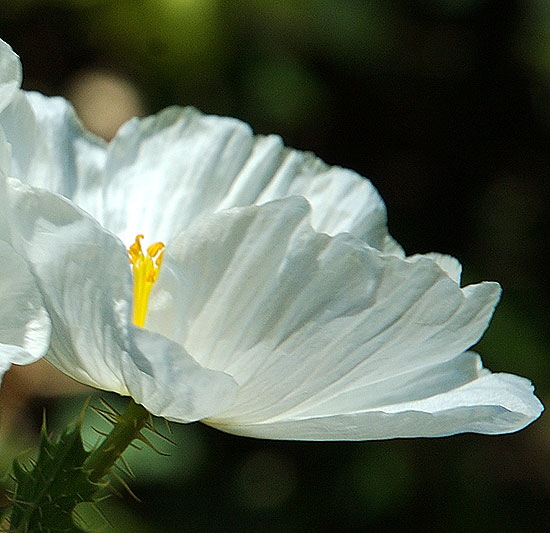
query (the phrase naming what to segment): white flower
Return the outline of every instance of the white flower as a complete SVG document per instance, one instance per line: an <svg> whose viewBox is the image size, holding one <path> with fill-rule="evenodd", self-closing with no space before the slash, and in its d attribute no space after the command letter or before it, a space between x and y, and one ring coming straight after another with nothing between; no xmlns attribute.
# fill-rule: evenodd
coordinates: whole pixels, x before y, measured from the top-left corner
<svg viewBox="0 0 550 533"><path fill-rule="evenodd" d="M327 166L312 155L284 148L277 136L254 137L248 126L236 120L203 115L192 109L170 108L154 116L128 122L109 145L84 132L65 100L12 90L11 99L0 119L13 148L13 179L7 181L5 202L13 246L32 266L52 320L53 332L48 360L75 379L99 388L128 394L155 414L180 422L199 420L230 433L280 439L344 440L447 435L461 432L502 433L518 430L538 417L542 409L529 381L510 374L491 374L469 349L483 334L500 294L498 283L483 283L460 288L460 264L452 258L435 254L407 257L387 233L385 206L371 183L351 171ZM132 309L147 304L147 296L133 298L127 251L138 234L167 243L158 279L152 286L144 328L132 322ZM15 56L4 44L2 63ZM130 255L142 258L137 246Z"/></svg>

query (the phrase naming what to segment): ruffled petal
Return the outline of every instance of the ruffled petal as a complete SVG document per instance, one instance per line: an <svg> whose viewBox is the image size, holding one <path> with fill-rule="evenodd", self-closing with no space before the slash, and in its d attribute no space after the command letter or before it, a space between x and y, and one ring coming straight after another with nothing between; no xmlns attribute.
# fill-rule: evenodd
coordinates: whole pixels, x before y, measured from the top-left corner
<svg viewBox="0 0 550 533"><path fill-rule="evenodd" d="M8 44L0 39L0 112L7 106L8 106L20 87L22 79L22 70L19 58Z"/></svg>
<svg viewBox="0 0 550 533"><path fill-rule="evenodd" d="M429 257L435 261L449 276L452 279L458 284L461 282L462 266L459 261L455 258L448 255L432 252L425 255Z"/></svg>
<svg viewBox="0 0 550 533"><path fill-rule="evenodd" d="M71 105L62 98L51 98L35 93L20 92L11 96L12 102L0 115L0 122L14 148L14 176L27 183L45 188L69 198L129 244L134 240L136 228L155 239L166 241L205 214L235 206L242 206L294 195L305 196L313 207L312 223L317 230L331 234L350 232L376 248L401 255L403 251L387 232L385 205L371 182L349 170L328 166L312 154L285 148L279 136L254 136L249 126L237 119L204 115L192 108L170 108L144 120L134 119L126 124L108 146L84 130Z"/></svg>
<svg viewBox="0 0 550 533"><path fill-rule="evenodd" d="M153 239L167 241L205 214L232 207L265 202L282 197L297 195L305 196L313 206L313 225L317 230L329 233L350 232L377 248L400 249L387 233L385 206L378 193L369 181L350 171L335 167L329 167L313 155L285 148L278 136L254 137L249 126L235 119L204 115L194 109L169 108L156 115L142 120L134 119L126 124L111 143L105 168L104 225L121 237L124 242L131 243L135 235L135 227Z"/></svg>
<svg viewBox="0 0 550 533"><path fill-rule="evenodd" d="M239 208L209 216L168 245L159 281L153 290L147 326L182 344L202 365L224 371L234 377L241 387L234 407L208 422L217 425L253 425L294 412L308 412L309 418L325 409L360 410L395 402L414 401L459 387L483 374L476 357L458 355L477 341L487 326L501 291L496 283L483 283L462 288L430 257L417 256L407 259L386 255L347 235L332 237L314 232L309 224L309 206L300 198L291 198L257 207ZM387 386L393 396L380 396Z"/></svg>
<svg viewBox="0 0 550 533"><path fill-rule="evenodd" d="M10 364L28 364L44 356L48 348L50 335L50 321L34 279L25 262L6 242L0 241L0 270L2 274L0 278L0 377Z"/></svg>

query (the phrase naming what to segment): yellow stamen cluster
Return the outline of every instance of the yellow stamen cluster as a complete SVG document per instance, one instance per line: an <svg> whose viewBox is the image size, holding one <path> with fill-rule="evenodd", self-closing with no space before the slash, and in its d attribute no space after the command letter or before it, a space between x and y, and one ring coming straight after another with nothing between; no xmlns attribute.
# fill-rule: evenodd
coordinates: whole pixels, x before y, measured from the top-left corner
<svg viewBox="0 0 550 533"><path fill-rule="evenodd" d="M165 245L160 242L154 243L147 248L146 253L143 252L141 241L144 236L140 234L136 236L135 242L129 247L128 252L129 257L132 267L134 282L134 292L133 321L136 326L144 327L145 323L148 305L149 297L152 287L158 278L159 272L163 257Z"/></svg>

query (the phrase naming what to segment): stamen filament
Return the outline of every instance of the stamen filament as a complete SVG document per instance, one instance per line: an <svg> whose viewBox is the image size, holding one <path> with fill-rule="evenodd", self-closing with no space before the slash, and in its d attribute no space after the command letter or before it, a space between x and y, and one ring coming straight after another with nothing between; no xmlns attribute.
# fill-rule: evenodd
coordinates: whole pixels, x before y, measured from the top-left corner
<svg viewBox="0 0 550 533"><path fill-rule="evenodd" d="M150 245L144 254L141 244L141 240L144 236L140 234L136 236L135 242L129 247L128 254L132 266L134 282L134 288L133 321L136 326L144 327L146 319L149 298L152 287L158 278L159 272L163 257L165 244L158 242Z"/></svg>

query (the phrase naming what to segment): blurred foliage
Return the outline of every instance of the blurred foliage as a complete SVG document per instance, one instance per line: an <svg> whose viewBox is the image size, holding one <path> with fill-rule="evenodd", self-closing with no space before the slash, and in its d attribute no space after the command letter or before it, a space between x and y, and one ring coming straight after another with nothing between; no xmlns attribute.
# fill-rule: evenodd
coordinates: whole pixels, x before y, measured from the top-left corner
<svg viewBox="0 0 550 533"><path fill-rule="evenodd" d="M90 71L110 72L133 85L149 113L171 104L195 105L204 111L243 118L260 133L281 133L288 145L313 151L330 163L352 168L372 179L388 204L390 230L409 253L437 250L458 256L464 264L466 282L497 278L505 293L489 331L478 348L489 368L530 376L547 404L550 394L547 261L550 147L550 6L545 0L317 0L21 0L3 5L0 33L22 57L26 87L50 94L74 94L71 88ZM359 443L294 443L259 441L225 435L200 425L172 427L177 445L166 459L146 450L127 454L137 478L129 483L143 501L113 497L101 507L108 521L126 520L126 531L238 530L267 531L403 530L436 531L545 531L550 517L550 429L547 415L522 433L501 437L464 435L446 439ZM15 450L33 443L28 434L7 436L0 457L2 469ZM49 404L62 425L80 409L80 399ZM80 513L101 530L106 520L85 507Z"/></svg>

